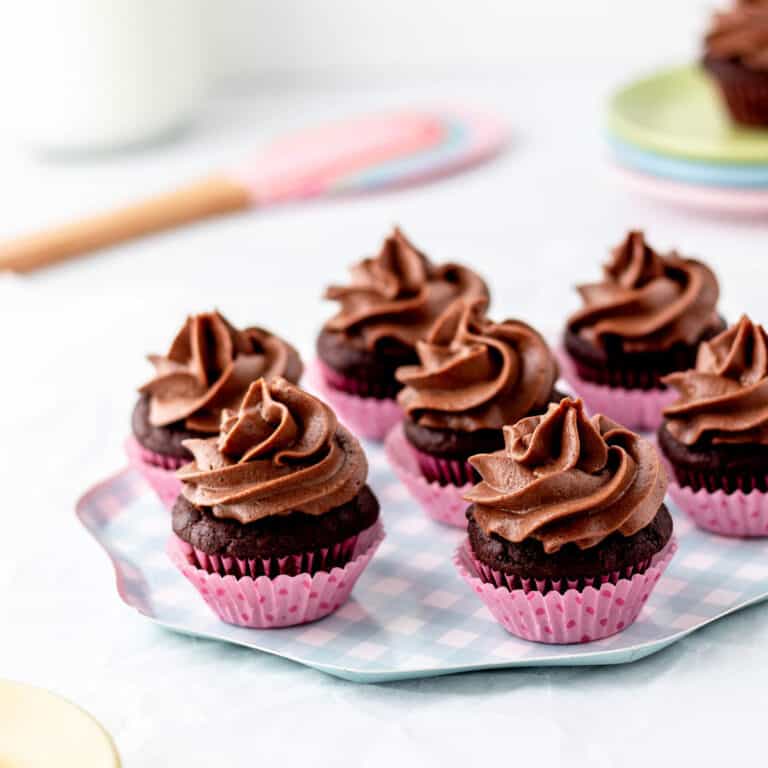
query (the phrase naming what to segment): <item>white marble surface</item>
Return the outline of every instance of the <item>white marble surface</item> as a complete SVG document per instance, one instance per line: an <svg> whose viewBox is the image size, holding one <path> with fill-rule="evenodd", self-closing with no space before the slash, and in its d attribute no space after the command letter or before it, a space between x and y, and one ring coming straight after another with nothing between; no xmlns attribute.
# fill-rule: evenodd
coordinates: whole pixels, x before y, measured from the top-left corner
<svg viewBox="0 0 768 768"><path fill-rule="evenodd" d="M318 298L325 282L343 277L346 264L373 249L391 224L397 222L435 258L467 260L491 278L496 315L517 315L554 332L575 302L572 283L595 276L607 250L628 227L645 227L653 243L705 257L721 275L723 311L733 319L742 309L766 321L767 225L725 222L664 210L624 194L605 175L599 107L609 86L626 73L559 68L551 73L519 71L496 83L441 83L430 89L231 92L215 99L198 127L176 143L137 154L73 164L44 164L0 143L4 190L0 234L10 234L153 191L240 157L265 133L316 118L392 104L448 101L490 105L508 116L514 128L513 148L501 162L437 185L369 198L254 213L134 244L28 278L0 277L0 463L3 553L0 560L0 675L39 684L72 698L98 716L114 735L127 766L295 765L436 766L509 763L601 767L755 762L764 748L765 692L768 681L768 605L745 610L648 659L624 668L509 671L367 687L338 681L288 662L162 631L121 604L116 595L108 561L73 518L74 499L91 484L119 467L135 388L149 372L143 354L164 349L185 313L217 306L238 323L255 322L279 329L310 355L315 330L329 311Z"/></svg>

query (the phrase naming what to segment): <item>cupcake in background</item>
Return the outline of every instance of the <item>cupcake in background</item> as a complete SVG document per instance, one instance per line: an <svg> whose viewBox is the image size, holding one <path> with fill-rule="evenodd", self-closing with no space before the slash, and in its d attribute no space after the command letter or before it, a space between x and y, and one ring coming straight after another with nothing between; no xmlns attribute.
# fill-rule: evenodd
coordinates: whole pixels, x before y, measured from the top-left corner
<svg viewBox="0 0 768 768"><path fill-rule="evenodd" d="M470 459L482 480L467 492L468 538L454 556L458 571L508 631L525 639L553 643L587 642L612 635L633 623L675 550L672 519L663 502L668 478L653 444L602 415L587 416L581 401L568 398L550 406L544 415L530 417L504 428L505 449Z"/></svg>
<svg viewBox="0 0 768 768"><path fill-rule="evenodd" d="M670 485L670 496L701 527L722 534L738 536L768 536L768 337L764 329L743 315L739 323L700 346L695 369L666 376L665 382L677 392L679 398L664 410L664 422L658 432L659 445L671 467L675 480Z"/></svg>
<svg viewBox="0 0 768 768"><path fill-rule="evenodd" d="M675 252L665 255L658 254L646 242L642 232L632 231L613 252L602 281L577 287L585 306L568 319L564 336L564 353L561 358L564 377L592 412L600 412L634 429L654 430L660 425L662 408L675 398L663 381L664 375L691 367L695 361L698 344L720 332L725 326L717 311L719 288L714 273L703 262L682 257Z"/></svg>
<svg viewBox="0 0 768 768"><path fill-rule="evenodd" d="M223 410L219 435L184 442L194 459L178 471L182 491L172 510L173 532L168 551L174 562L222 621L248 627L268 628L294 625L316 620L336 610L346 601L355 583L383 538L378 502L367 484L367 460L357 439L340 424L328 406L281 377L268 381L261 379L251 385L237 412Z"/></svg>
<svg viewBox="0 0 768 768"><path fill-rule="evenodd" d="M189 316L165 356L152 355L148 358L155 368L155 376L139 389L140 396L132 415L133 439L128 441L127 450L131 464L143 474L167 506L171 507L179 492L179 483L173 472L193 457L183 444L185 440L217 434L223 410L236 408L251 383L261 377L282 376L295 383L300 379L303 368L298 352L283 339L261 328L236 329L218 311Z"/></svg>
<svg viewBox="0 0 768 768"><path fill-rule="evenodd" d="M386 451L393 468L432 518L461 527L466 527L465 504L462 494L474 480L474 470L468 461L472 455L500 450L504 444L503 427L525 416L544 412L551 401L559 401L563 396L554 389L559 370L555 358L542 336L527 324L516 320L492 321L485 314L488 302L484 299L466 300L455 301L436 321L423 341L416 342L418 364L399 368L395 377L404 385L397 398L405 414L403 423L394 427L386 439Z"/></svg>
<svg viewBox="0 0 768 768"><path fill-rule="evenodd" d="M763 0L738 0L730 9L718 12L714 16L704 42L703 67L710 75L720 91L731 118L736 122L747 126L768 127L768 3Z"/></svg>
<svg viewBox="0 0 768 768"><path fill-rule="evenodd" d="M380 440L403 415L395 399L401 387L395 376L398 367L418 362L415 347L441 312L457 298L488 297L488 291L484 281L469 268L451 263L435 265L409 242L400 230L396 229L385 241L377 257L365 259L351 268L351 282L344 286L330 286L325 297L340 303L340 309L325 325L317 340L318 361L313 382L321 395L335 407L341 418L362 437Z"/></svg>

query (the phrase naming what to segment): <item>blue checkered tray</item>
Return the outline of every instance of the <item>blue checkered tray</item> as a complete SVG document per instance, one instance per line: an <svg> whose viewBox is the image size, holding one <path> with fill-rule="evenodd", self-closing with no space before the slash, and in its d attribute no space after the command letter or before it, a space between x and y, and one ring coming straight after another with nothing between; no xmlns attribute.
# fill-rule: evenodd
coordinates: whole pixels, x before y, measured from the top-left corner
<svg viewBox="0 0 768 768"><path fill-rule="evenodd" d="M169 516L138 475L126 470L88 491L77 505L77 516L108 554L114 564L118 591L123 601L157 623L175 631L225 641L284 657L336 676L362 683L425 677L490 668L614 664L631 662L660 650L713 621L743 607L768 598L768 540L731 540L699 532L673 506L680 549L635 624L616 636L584 645L552 646L525 642L507 634L454 570L450 557L463 534L427 520L390 472L380 448L368 446L372 485L382 504L387 538L356 586L352 599L335 614L314 624L275 630L244 629L221 623L167 558L165 546L169 531Z"/></svg>

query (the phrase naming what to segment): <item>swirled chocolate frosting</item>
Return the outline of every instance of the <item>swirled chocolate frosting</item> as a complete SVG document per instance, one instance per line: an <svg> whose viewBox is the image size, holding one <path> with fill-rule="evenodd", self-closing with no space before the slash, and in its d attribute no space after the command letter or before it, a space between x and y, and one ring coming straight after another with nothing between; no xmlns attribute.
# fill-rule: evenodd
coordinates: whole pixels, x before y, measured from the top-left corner
<svg viewBox="0 0 768 768"><path fill-rule="evenodd" d="M140 388L140 392L150 394L149 422L154 426L166 426L183 420L187 429L212 434L218 432L222 409L236 407L251 383L260 377L282 376L296 383L300 379L303 367L297 351L284 340L260 328L235 329L218 311L189 316L165 356L152 355L148 358L155 368L155 377Z"/></svg>
<svg viewBox="0 0 768 768"><path fill-rule="evenodd" d="M762 326L754 324L744 315L738 323L699 347L695 369L670 374L663 381L678 391L680 399L664 410L666 428L674 438L687 445L703 442L707 444L739 443L768 445L768 337Z"/></svg>
<svg viewBox="0 0 768 768"><path fill-rule="evenodd" d="M326 323L325 330L361 338L366 348L373 349L382 341L394 340L410 348L426 334L430 326L444 309L457 298L473 299L488 296L488 291L483 279L467 267L450 263L435 265L409 242L398 228L386 239L377 257L365 259L351 268L351 283L345 286L330 286L324 297L340 302L340 311Z"/></svg>
<svg viewBox="0 0 768 768"><path fill-rule="evenodd" d="M468 431L488 428L499 429L533 412L543 410L550 399L559 372L554 357L541 335L525 323L512 319L497 324L486 318L487 299L459 299L447 308L431 328L425 340L415 344L420 364L398 368L396 378L405 385L398 396L398 401L413 421L423 426Z"/></svg>
<svg viewBox="0 0 768 768"><path fill-rule="evenodd" d="M680 257L677 253L661 256L646 244L642 231L632 231L612 253L612 258L604 268L604 281L577 287L585 306L568 319L569 330L604 350L617 345L625 353L663 351L678 343L693 345L708 331L721 325L716 309L719 292L717 280L711 270L700 261Z"/></svg>
<svg viewBox="0 0 768 768"><path fill-rule="evenodd" d="M712 59L734 61L750 69L759 70L768 70L768 3L742 0L732 9L715 14L709 30L705 38L705 56Z"/></svg>
<svg viewBox="0 0 768 768"><path fill-rule="evenodd" d="M353 499L365 485L367 474L367 462L360 444L337 420L335 415L327 405L281 377L269 380L261 379L251 384L237 411L223 410L220 434L216 437L184 441L184 446L193 454L193 461L178 471L184 497L196 506L210 507L215 517L234 519L244 524L269 516L301 512L311 515L320 515Z"/></svg>
<svg viewBox="0 0 768 768"><path fill-rule="evenodd" d="M474 456L469 460L481 476L481 481L463 497L475 505L474 517L486 535L494 534L512 543L518 543L530 537L540 540L546 553L551 553L572 542L582 549L593 547L616 531L628 538L652 522L662 503L667 485L667 478L655 448L647 441L601 414L588 419L581 401L565 398L558 404L551 404L546 414L527 418L504 428L505 448L498 452Z"/></svg>

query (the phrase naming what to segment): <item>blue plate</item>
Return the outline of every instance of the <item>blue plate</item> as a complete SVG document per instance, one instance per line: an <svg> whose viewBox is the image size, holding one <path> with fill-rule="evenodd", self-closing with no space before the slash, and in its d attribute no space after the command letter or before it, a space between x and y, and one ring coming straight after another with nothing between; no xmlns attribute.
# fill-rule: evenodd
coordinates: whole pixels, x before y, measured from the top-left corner
<svg viewBox="0 0 768 768"><path fill-rule="evenodd" d="M681 159L644 150L622 141L614 136L609 136L609 143L614 156L621 166L634 171L678 182L707 186L742 188L768 188L768 164L760 165L728 164Z"/></svg>
<svg viewBox="0 0 768 768"><path fill-rule="evenodd" d="M556 646L527 642L505 632L450 563L453 551L466 534L429 520L389 469L381 448L367 443L371 484L381 501L387 537L355 587L352 599L331 616L316 623L276 630L247 629L222 623L167 558L164 547L170 531L169 515L137 473L125 471L94 488L80 500L76 514L109 555L114 565L120 598L156 623L184 634L213 639L284 657L334 676L358 682L378 682L430 677L466 671L514 667L624 664L653 654L725 615L768 598L768 539L728 540L699 531L671 504L680 548L636 622L619 634L589 644Z"/></svg>

